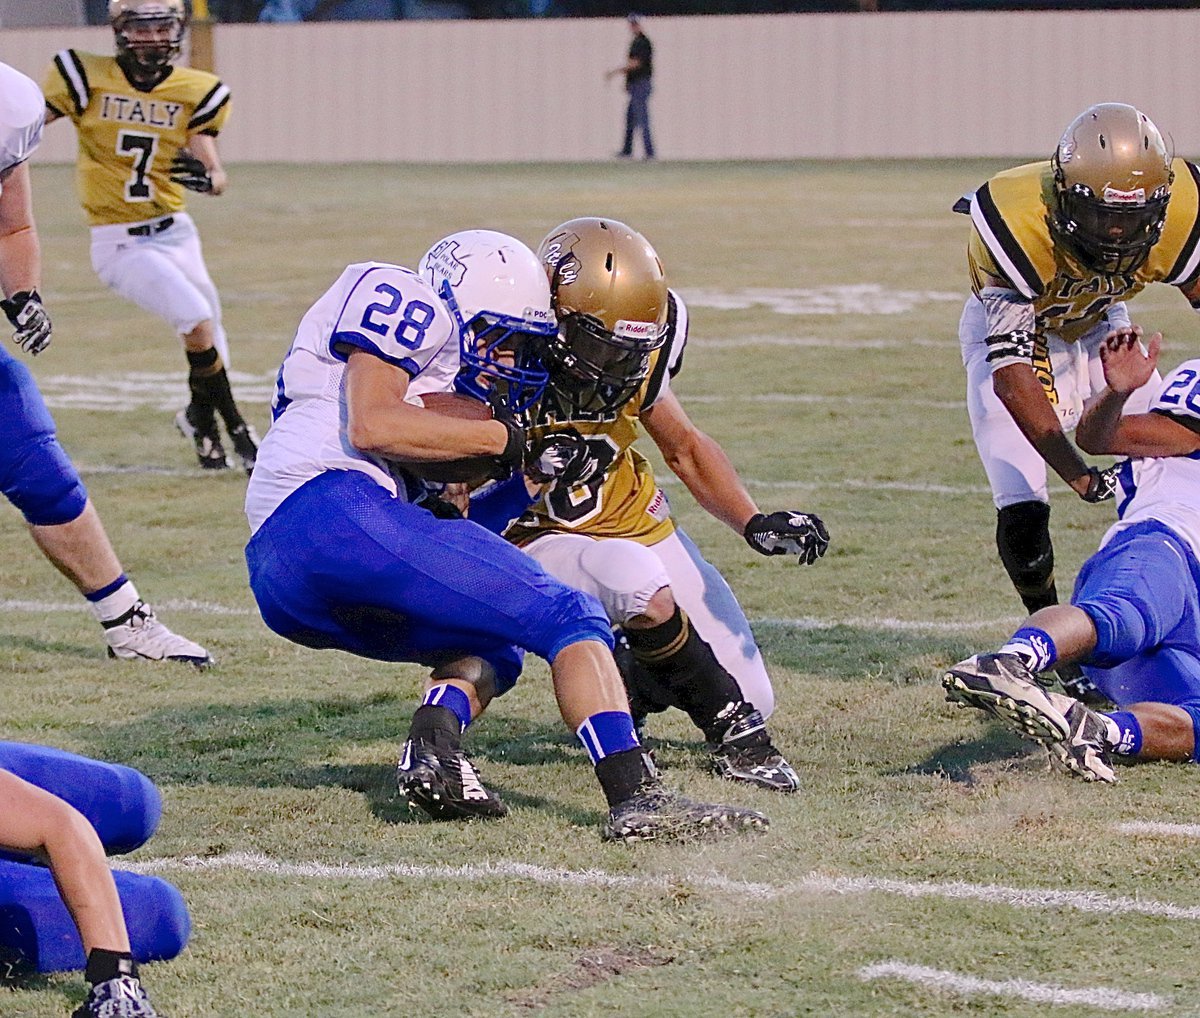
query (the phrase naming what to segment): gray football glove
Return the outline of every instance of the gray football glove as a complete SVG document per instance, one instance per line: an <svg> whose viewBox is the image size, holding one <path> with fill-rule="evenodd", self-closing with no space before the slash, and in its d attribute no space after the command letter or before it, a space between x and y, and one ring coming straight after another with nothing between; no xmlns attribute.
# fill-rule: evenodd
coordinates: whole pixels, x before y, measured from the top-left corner
<svg viewBox="0 0 1200 1018"><path fill-rule="evenodd" d="M757 514L749 520L744 530L744 536L748 544L757 552L764 555L797 555L799 563L809 565L825 554L830 540L828 532L820 518L813 514L788 510L775 512L769 515Z"/></svg>
<svg viewBox="0 0 1200 1018"><path fill-rule="evenodd" d="M1087 490L1080 495L1083 501L1093 504L1103 502L1114 498L1118 487L1118 475L1121 464L1116 464L1103 469L1092 467L1088 469L1089 481Z"/></svg>
<svg viewBox="0 0 1200 1018"><path fill-rule="evenodd" d="M585 438L576 429L572 428L550 434L535 442L528 452L525 465L525 474L536 483L557 482L568 488L572 488L590 481L600 468L599 460L591 451Z"/></svg>
<svg viewBox="0 0 1200 1018"><path fill-rule="evenodd" d="M37 355L50 344L52 336L52 327L37 290L15 292L10 298L0 301L0 305L15 330L13 340L32 355Z"/></svg>

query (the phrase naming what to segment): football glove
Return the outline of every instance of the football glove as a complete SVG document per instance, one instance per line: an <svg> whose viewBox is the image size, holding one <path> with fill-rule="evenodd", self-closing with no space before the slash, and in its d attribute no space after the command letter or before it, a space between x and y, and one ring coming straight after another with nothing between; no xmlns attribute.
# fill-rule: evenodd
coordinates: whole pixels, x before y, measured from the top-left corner
<svg viewBox="0 0 1200 1018"><path fill-rule="evenodd" d="M208 169L202 161L185 150L181 150L175 157L170 166L170 179L190 190L201 193L207 193L212 191L213 184Z"/></svg>
<svg viewBox="0 0 1200 1018"><path fill-rule="evenodd" d="M1093 504L1103 502L1114 498L1118 487L1118 475L1120 463L1103 469L1092 467L1088 470L1089 480L1088 487L1080 496L1084 502Z"/></svg>
<svg viewBox="0 0 1200 1018"><path fill-rule="evenodd" d="M526 461L527 445L527 436L525 430L498 399L489 399L494 419L505 425L508 432L506 445L503 451L495 458L496 470L490 475L500 480L513 472L522 470Z"/></svg>
<svg viewBox="0 0 1200 1018"><path fill-rule="evenodd" d="M11 297L0 302L0 306L16 331L13 337L14 341L32 355L36 355L42 351L50 344L52 336L52 327L37 290L15 292Z"/></svg>
<svg viewBox="0 0 1200 1018"><path fill-rule="evenodd" d="M830 539L826 527L816 515L786 509L767 515L758 513L749 520L743 532L747 543L757 552L764 555L797 555L799 563L809 565L826 553Z"/></svg>
<svg viewBox="0 0 1200 1018"><path fill-rule="evenodd" d="M574 427L566 430L552 433L533 443L526 456L525 473L530 479L539 484L553 482L561 483L567 489L589 482L599 470L599 460L591 451L586 440Z"/></svg>

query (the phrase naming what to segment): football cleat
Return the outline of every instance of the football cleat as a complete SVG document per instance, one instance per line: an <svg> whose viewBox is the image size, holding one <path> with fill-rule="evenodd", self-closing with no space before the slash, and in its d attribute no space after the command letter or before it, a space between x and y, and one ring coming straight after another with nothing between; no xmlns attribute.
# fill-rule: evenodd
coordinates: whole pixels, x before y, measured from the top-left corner
<svg viewBox="0 0 1200 1018"><path fill-rule="evenodd" d="M397 769L398 793L412 806L418 808L434 820L478 819L498 819L507 815L508 809L499 796L487 789L473 763L462 750L438 747L425 741L409 739L404 743Z"/></svg>
<svg viewBox="0 0 1200 1018"><path fill-rule="evenodd" d="M1065 738L1048 744L1051 759L1068 771L1086 781L1116 782L1117 778L1108 757L1109 743L1107 737L1107 727L1101 717L1082 703L1074 703L1067 712L1066 718L1070 726L1070 734Z"/></svg>
<svg viewBox="0 0 1200 1018"><path fill-rule="evenodd" d="M1034 675L1018 655L993 653L973 656L951 667L944 675L942 681L948 700L986 711L1020 734L1044 742L1054 742L1068 738L1071 729L1066 715L1074 700L1063 695L1045 690L1037 682Z"/></svg>
<svg viewBox="0 0 1200 1018"><path fill-rule="evenodd" d="M229 436L234 448L234 452L247 476L251 475L255 466L257 453L260 440L254 428L245 422L229 431Z"/></svg>
<svg viewBox="0 0 1200 1018"><path fill-rule="evenodd" d="M72 1018L159 1018L158 1013L151 1004L139 980L131 976L124 975L93 985L85 1000L72 1014Z"/></svg>
<svg viewBox="0 0 1200 1018"><path fill-rule="evenodd" d="M207 470L226 470L229 466L214 418L208 426L201 426L194 423L190 406L178 412L175 417L175 425L181 434L192 441L200 467Z"/></svg>
<svg viewBox="0 0 1200 1018"><path fill-rule="evenodd" d="M214 663L211 655L201 646L173 632L158 620L151 606L139 600L130 611L118 619L103 623L109 658L177 661L203 669Z"/></svg>
<svg viewBox="0 0 1200 1018"><path fill-rule="evenodd" d="M708 743L713 771L722 778L754 785L773 791L792 792L799 790L800 783L796 772L772 743L766 732L765 721L759 711L745 702L734 705L720 716L720 720L730 722L719 740Z"/></svg>
<svg viewBox="0 0 1200 1018"><path fill-rule="evenodd" d="M654 782L642 786L634 795L611 809L607 823L602 827L602 838L607 841L692 840L711 836L750 831L763 831L769 827L768 818L759 812L726 805L699 802L689 799Z"/></svg>

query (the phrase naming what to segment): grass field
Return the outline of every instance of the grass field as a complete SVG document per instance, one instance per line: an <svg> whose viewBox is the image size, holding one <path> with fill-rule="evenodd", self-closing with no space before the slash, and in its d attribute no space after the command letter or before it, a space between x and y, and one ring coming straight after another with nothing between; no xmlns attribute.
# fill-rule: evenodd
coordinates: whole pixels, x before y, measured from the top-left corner
<svg viewBox="0 0 1200 1018"><path fill-rule="evenodd" d="M705 772L703 747L681 714L652 719L668 781L689 793L754 805L774 821L766 836L695 845L608 846L598 840L603 803L585 756L560 724L541 662L473 730L468 747L514 811L497 825L437 825L410 818L394 795L393 766L423 672L290 646L261 625L245 582L243 477L200 475L170 419L186 399L183 354L165 326L105 292L89 268L86 233L65 167L34 170L54 345L32 365L127 570L171 626L204 643L220 660L210 672L105 662L100 634L69 585L36 553L15 510L0 508L0 647L6 681L0 738L49 743L140 767L162 787L167 807L159 835L130 859L174 880L190 902L195 934L183 957L144 973L158 1006L171 1018L321 1016L741 1016L1012 1015L1130 1013L1200 1014L1194 945L1200 918L1200 843L1119 824L1193 821L1196 773L1182 766L1123 768L1117 787L1089 787L1047 769L1044 752L942 702L938 669L1003 637L1021 610L993 551L994 515L967 424L956 328L965 282L966 221L948 206L997 167L985 163L236 168L226 197L193 201L234 348L235 388L264 431L271 380L301 314L351 260L414 262L439 235L475 225L511 231L533 245L559 220L597 212L622 218L648 234L693 312L692 341L676 388L695 420L725 446L764 509L800 507L820 512L834 536L828 557L810 569L759 557L672 486L676 516L733 585L756 628L778 691L774 736L801 773L805 790L789 799L720 783ZM1086 507L1058 485L1053 522L1062 591L1108 525L1112 506ZM0 1015L60 1017L83 996L80 978L36 978L0 988ZM1140 297L1133 317L1167 333L1167 366L1200 352L1191 310L1164 288Z"/></svg>

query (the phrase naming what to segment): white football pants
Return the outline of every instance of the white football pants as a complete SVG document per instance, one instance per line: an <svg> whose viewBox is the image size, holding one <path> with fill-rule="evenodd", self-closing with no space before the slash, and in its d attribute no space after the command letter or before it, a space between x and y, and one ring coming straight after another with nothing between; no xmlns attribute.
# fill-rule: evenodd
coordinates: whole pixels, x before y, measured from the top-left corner
<svg viewBox="0 0 1200 1018"><path fill-rule="evenodd" d="M1033 500L1049 503L1046 463L1030 444L992 388L991 370L986 360L987 321L982 303L973 295L968 298L960 320L959 331L962 358L967 374L967 406L975 443L987 476L996 508ZM1099 349L1104 337L1115 326L1103 320L1074 343L1067 343L1051 333L1046 337L1059 401L1056 409L1064 431L1075 429L1087 399L1105 386ZM1145 413L1162 383L1157 371L1150 381L1130 397L1125 407L1124 413Z"/></svg>
<svg viewBox="0 0 1200 1018"><path fill-rule="evenodd" d="M579 534L554 533L539 537L522 548L558 580L599 598L613 624L620 624L642 613L655 592L669 585L677 604L685 611L699 636L711 646L719 663L733 676L745 699L768 718L775 708L773 687L748 622L732 590L716 568L706 561L683 531L677 528L674 534L650 547L625 539L598 539Z"/></svg>
<svg viewBox="0 0 1200 1018"><path fill-rule="evenodd" d="M93 268L102 282L119 295L167 322L182 336L206 320L212 320L215 346L226 368L230 367L228 343L221 321L221 309L219 295L204 263L199 235L193 220L187 213L177 212L168 217L158 217L144 222L96 226L91 229L91 258ZM173 219L171 227L147 236L130 236L130 227L154 226L167 218Z"/></svg>

